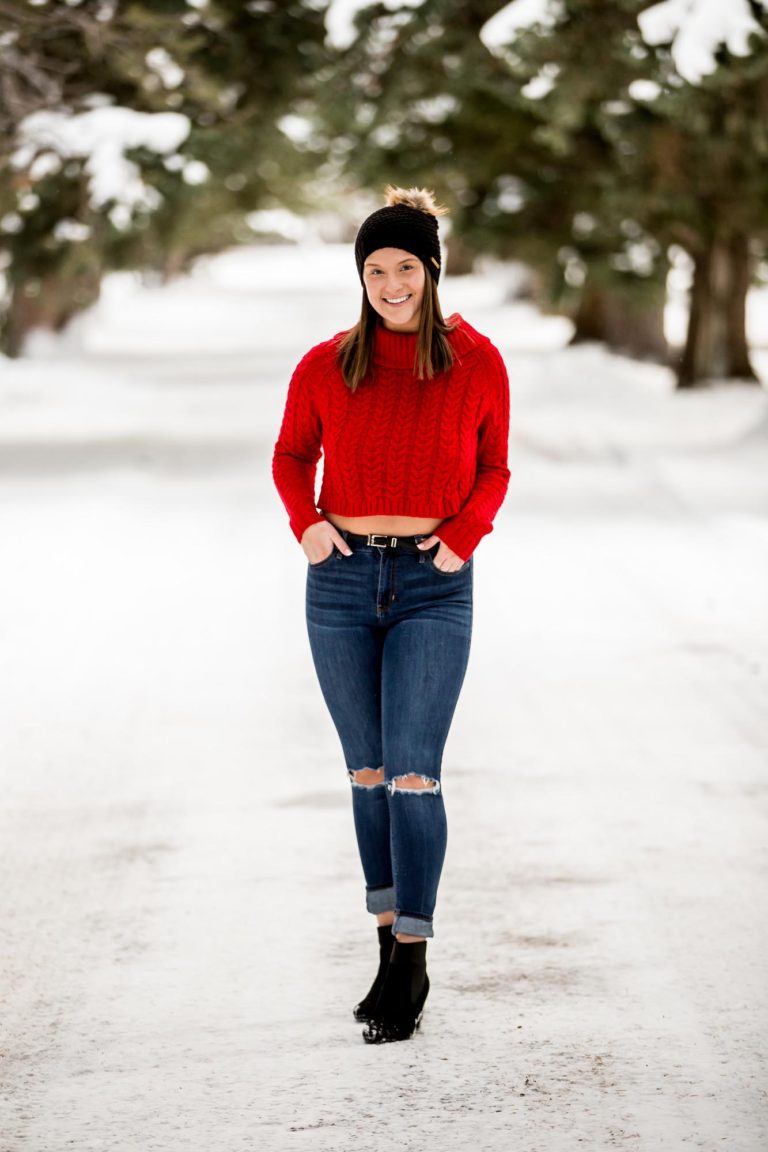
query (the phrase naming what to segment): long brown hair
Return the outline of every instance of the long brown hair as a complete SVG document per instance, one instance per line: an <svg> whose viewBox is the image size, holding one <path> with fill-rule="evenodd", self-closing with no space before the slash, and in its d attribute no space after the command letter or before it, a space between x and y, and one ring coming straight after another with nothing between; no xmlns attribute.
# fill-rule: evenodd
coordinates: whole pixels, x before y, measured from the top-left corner
<svg viewBox="0 0 768 1152"><path fill-rule="evenodd" d="M425 285L418 328L414 361L414 376L419 379L431 379L435 374L446 371L453 366L454 356L447 336L456 327L447 323L442 314L436 283L430 274L425 269ZM364 288L359 322L339 339L337 356L346 385L354 392L362 381L369 375L375 331L381 320L369 301Z"/></svg>

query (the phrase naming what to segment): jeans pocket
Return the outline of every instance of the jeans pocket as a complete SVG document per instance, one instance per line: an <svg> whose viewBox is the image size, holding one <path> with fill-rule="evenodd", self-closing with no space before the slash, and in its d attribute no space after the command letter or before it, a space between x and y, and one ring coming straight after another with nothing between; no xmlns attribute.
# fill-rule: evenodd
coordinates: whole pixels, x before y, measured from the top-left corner
<svg viewBox="0 0 768 1152"><path fill-rule="evenodd" d="M328 556L317 562L313 563L308 562L308 566L312 571L323 567L330 563L331 560L338 554L336 546L334 544Z"/></svg>
<svg viewBox="0 0 768 1152"><path fill-rule="evenodd" d="M460 568L452 571L446 571L436 566L434 562L434 555L431 558L431 568L438 576L445 577L455 577L466 571L470 565L470 560L465 561Z"/></svg>

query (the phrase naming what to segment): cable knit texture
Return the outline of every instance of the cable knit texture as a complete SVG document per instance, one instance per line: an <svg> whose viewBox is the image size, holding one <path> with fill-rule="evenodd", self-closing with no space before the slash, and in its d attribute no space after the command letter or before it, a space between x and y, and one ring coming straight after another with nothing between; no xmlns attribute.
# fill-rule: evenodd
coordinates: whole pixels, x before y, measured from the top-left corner
<svg viewBox="0 0 768 1152"><path fill-rule="evenodd" d="M282 425L273 458L273 477L298 541L308 526L324 519L323 512L349 517L395 515L441 519L436 533L452 551L466 561L484 535L489 533L508 486L509 385L503 360L493 344L455 313L448 321L456 326L449 337L455 356L453 368L428 380L414 377L416 334L392 332L380 326L376 331L372 372L353 394L345 383L335 355L340 334L310 350L299 363L291 379ZM323 454L323 478L317 504L315 500L316 468Z"/></svg>

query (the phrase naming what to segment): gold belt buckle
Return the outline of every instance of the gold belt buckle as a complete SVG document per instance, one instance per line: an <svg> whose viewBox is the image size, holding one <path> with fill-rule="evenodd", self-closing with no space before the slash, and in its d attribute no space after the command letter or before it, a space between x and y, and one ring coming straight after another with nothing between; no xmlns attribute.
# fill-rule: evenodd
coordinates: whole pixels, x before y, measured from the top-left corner
<svg viewBox="0 0 768 1152"><path fill-rule="evenodd" d="M390 547L394 548L397 544L397 537L390 537L385 534L368 534L367 541L369 546L381 547L385 548Z"/></svg>

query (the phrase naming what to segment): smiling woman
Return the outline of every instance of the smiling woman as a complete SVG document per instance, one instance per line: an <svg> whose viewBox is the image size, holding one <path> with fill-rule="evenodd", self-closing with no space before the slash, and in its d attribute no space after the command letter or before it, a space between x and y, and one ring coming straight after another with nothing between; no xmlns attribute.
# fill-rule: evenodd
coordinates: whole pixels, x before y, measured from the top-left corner
<svg viewBox="0 0 768 1152"><path fill-rule="evenodd" d="M391 330L405 332L417 332L419 326L426 275L424 265L414 256L400 249L392 248L383 248L376 251L364 264L364 285L369 302L374 309L381 314L383 326Z"/></svg>
<svg viewBox="0 0 768 1152"><path fill-rule="evenodd" d="M454 327L443 319L437 289L441 266L441 256L437 220L446 210L435 205L432 195L423 189L402 190L390 186L386 192L388 205L367 218L359 230L355 246L355 259L364 291L360 322L341 338L339 345L340 362L346 382L353 391L368 375L377 328L416 333L413 371L418 378L431 378L435 373L447 370L453 364L453 351L449 336ZM393 234L401 242L391 247Z"/></svg>
<svg viewBox="0 0 768 1152"><path fill-rule="evenodd" d="M310 646L320 686L340 738L351 788L354 822L366 887L366 907L378 920L379 968L369 992L354 1008L354 1017L367 1023L362 1037L371 1044L408 1039L419 1024L429 989L425 959L447 840L441 769L442 755L467 666L472 622L473 552L491 525L506 492L509 391L504 363L495 347L458 314L444 320L437 291L441 262L437 217L442 212L425 189L387 189L388 204L363 221L355 243L355 259L363 290L360 319L353 328L310 350L293 373L272 469L295 535L308 558L306 608ZM318 508L314 489L316 466L322 452L325 466Z"/></svg>

